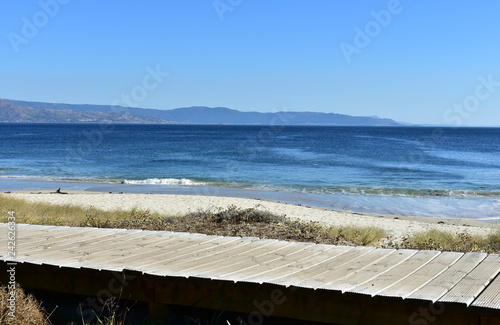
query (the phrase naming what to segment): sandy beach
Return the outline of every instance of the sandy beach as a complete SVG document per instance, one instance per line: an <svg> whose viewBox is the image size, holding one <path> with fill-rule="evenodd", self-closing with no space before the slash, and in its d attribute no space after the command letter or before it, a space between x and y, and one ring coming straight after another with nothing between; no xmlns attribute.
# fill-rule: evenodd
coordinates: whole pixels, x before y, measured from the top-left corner
<svg viewBox="0 0 500 325"><path fill-rule="evenodd" d="M260 200L226 197L183 195L157 194L124 194L71 191L67 195L51 194L47 191L40 192L14 192L7 194L11 197L19 198L34 202L44 202L52 204L70 204L107 210L122 209L127 210L136 209L146 209L164 214L177 215L199 210L226 208L231 205L235 205L241 208L258 208L295 219L319 222L326 225L339 226L360 226L379 227L384 229L391 235L391 241L398 242L404 237L420 232L432 229L437 229L455 233L466 232L472 234L487 234L498 228L498 224L466 219L452 219L401 217L375 214L365 214L339 211L285 203Z"/></svg>

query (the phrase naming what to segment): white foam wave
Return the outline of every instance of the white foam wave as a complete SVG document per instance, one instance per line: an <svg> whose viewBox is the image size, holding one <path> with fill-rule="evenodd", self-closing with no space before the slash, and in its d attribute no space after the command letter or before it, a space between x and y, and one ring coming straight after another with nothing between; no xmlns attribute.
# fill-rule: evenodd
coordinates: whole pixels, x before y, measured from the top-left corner
<svg viewBox="0 0 500 325"><path fill-rule="evenodd" d="M125 179L124 184L138 185L166 185L189 186L197 186L208 185L205 183L201 182L197 182L189 179L183 178L179 179L173 178L150 178L152 179L138 180L126 180Z"/></svg>

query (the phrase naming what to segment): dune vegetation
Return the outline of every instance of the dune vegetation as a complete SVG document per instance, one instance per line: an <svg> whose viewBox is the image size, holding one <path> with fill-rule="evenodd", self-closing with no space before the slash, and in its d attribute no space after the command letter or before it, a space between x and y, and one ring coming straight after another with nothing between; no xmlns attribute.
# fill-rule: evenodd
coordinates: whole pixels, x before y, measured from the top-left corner
<svg viewBox="0 0 500 325"><path fill-rule="evenodd" d="M223 208L193 212L183 215L165 215L140 209L107 211L94 208L86 208L74 205L53 205L45 203L34 203L0 194L0 222L7 222L8 211L16 211L16 223L85 227L137 229L160 231L169 231L199 233L210 235L250 237L339 245L368 246L395 248L422 249L447 251L500 253L500 229L487 236L473 235L465 233L454 233L432 230L407 237L400 243L387 245L390 239L386 231L380 228L347 226L333 227L314 222L296 220L267 211L258 206L253 208L243 209L233 205Z"/></svg>

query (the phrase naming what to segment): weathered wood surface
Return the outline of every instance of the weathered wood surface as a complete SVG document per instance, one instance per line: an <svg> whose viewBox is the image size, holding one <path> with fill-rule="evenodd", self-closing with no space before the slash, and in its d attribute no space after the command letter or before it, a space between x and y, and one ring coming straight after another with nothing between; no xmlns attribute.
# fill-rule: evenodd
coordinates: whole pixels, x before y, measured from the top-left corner
<svg viewBox="0 0 500 325"><path fill-rule="evenodd" d="M23 263L52 265L61 267L116 271L131 270L155 276L195 278L298 287L330 291L370 297L392 297L405 300L451 303L500 311L500 256L493 254L402 250L322 245L247 238L212 236L196 234L131 230L57 227L17 224L16 262ZM7 261L7 225L1 224L0 229L0 260Z"/></svg>

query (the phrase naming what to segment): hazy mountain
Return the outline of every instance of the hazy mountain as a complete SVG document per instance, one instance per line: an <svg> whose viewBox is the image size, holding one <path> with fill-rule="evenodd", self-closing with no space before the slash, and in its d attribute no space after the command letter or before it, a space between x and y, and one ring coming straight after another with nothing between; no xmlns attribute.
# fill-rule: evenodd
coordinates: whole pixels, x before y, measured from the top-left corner
<svg viewBox="0 0 500 325"><path fill-rule="evenodd" d="M393 120L376 117L361 117L330 113L300 112L283 112L273 113L243 112L232 109L220 107L211 108L209 107L192 107L167 110L149 109L104 105L86 105L30 102L15 100L7 100L13 103L38 109L61 110L68 110L80 112L122 113L128 113L133 115L192 124L228 124L251 125L268 125L272 124L281 125L334 125L357 126L399 126L402 125Z"/></svg>
<svg viewBox="0 0 500 325"><path fill-rule="evenodd" d="M105 122L112 123L160 124L172 123L170 121L146 116L140 116L123 113L109 113L90 111L77 111L66 109L37 109L30 107L18 105L9 101L0 99L0 122L12 122L35 123L101 123Z"/></svg>
<svg viewBox="0 0 500 325"><path fill-rule="evenodd" d="M242 112L231 109L219 107L214 108L202 107L191 107L187 108L182 108L166 111L162 114L165 118L186 123L206 123L213 124L217 123L232 124L266 125L270 124L283 125L355 125L378 126L395 126L400 125L393 120L367 117L358 117L346 115L330 113L300 112L282 112L274 113Z"/></svg>

